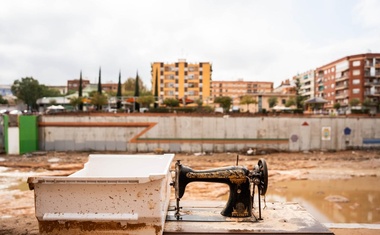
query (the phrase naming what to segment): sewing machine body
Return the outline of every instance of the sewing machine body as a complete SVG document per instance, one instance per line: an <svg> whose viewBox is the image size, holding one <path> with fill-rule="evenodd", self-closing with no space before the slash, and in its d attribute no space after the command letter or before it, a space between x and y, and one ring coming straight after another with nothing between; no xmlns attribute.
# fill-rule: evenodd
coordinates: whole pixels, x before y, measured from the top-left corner
<svg viewBox="0 0 380 235"><path fill-rule="evenodd" d="M176 216L178 220L181 218L180 210L181 208L179 204L180 200L183 196L187 185L192 182L208 182L223 183L229 185L229 198L224 208L221 212L221 215L228 217L234 217L238 218L243 217L252 217L252 211L255 185L258 189L259 209L259 219L261 219L261 210L260 195L265 195L268 183L268 175L266 163L264 159L260 159L258 163L252 171L242 166L234 166L205 170L194 170L187 166L182 165L178 160L175 169L175 178L173 184L175 189L176 203Z"/></svg>

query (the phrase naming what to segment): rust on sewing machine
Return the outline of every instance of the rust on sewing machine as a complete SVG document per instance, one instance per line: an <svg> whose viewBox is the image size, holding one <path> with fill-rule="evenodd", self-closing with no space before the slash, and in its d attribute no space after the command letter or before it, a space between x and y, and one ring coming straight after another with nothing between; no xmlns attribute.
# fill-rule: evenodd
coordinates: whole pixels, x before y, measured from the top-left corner
<svg viewBox="0 0 380 235"><path fill-rule="evenodd" d="M220 215L227 217L251 217L253 216L252 212L254 200L254 194L256 186L258 190L259 218L261 221L261 203L260 196L264 196L266 193L268 185L268 171L266 162L264 159L260 159L254 169L250 170L243 166L234 166L205 170L194 170L187 166L182 165L180 161L177 161L175 167L175 177L172 183L175 189L176 204L175 213L177 220L182 219L181 213L180 200L184 195L187 184L194 182L208 182L223 183L229 185L229 197L225 206Z"/></svg>

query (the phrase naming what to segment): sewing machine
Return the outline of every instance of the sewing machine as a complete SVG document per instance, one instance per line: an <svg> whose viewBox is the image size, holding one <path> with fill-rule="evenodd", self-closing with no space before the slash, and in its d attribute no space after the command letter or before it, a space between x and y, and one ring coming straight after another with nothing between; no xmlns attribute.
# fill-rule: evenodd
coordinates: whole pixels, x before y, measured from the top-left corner
<svg viewBox="0 0 380 235"><path fill-rule="evenodd" d="M229 197L227 203L220 214L226 217L235 217L239 218L244 217L253 217L252 211L254 203L254 198L255 186L258 190L259 218L257 219L261 220L261 203L260 196L264 196L266 193L268 185L268 171L266 162L264 159L260 159L255 167L251 170L250 170L243 166L238 166L238 159L236 166L225 167L221 168L205 170L194 170L187 166L182 165L180 161L178 160L175 165L175 175L172 185L175 189L176 204L175 211L175 216L178 220L182 219L180 201L184 194L187 185L192 182L208 182L223 183L229 185Z"/></svg>

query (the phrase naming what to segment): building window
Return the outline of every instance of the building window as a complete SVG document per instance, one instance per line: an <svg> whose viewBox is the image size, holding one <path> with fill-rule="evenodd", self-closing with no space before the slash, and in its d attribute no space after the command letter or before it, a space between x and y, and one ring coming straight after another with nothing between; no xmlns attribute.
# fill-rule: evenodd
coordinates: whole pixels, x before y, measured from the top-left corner
<svg viewBox="0 0 380 235"><path fill-rule="evenodd" d="M353 61L353 66L358 67L356 66L360 66L361 62L362 61Z"/></svg>
<svg viewBox="0 0 380 235"><path fill-rule="evenodd" d="M352 83L353 83L353 85L361 84L360 83L360 79L354 79Z"/></svg>
<svg viewBox="0 0 380 235"><path fill-rule="evenodd" d="M352 76L360 75L360 70L358 69L354 70L353 70L352 74L354 75Z"/></svg>
<svg viewBox="0 0 380 235"><path fill-rule="evenodd" d="M360 89L358 88L356 88L352 90L353 92L353 94L359 94L360 93Z"/></svg>

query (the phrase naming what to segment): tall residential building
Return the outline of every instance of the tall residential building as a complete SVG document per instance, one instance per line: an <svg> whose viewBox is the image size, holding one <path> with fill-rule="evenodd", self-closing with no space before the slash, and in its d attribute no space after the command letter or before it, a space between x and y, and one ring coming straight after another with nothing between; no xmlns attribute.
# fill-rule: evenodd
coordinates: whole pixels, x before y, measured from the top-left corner
<svg viewBox="0 0 380 235"><path fill-rule="evenodd" d="M239 105L241 96L249 95L253 95L259 93L271 93L273 90L273 82L248 81L244 81L243 79L239 79L236 81L212 81L211 89L211 93L212 99L209 100L212 101L217 97L222 96L228 96L232 98L234 105Z"/></svg>
<svg viewBox="0 0 380 235"><path fill-rule="evenodd" d="M294 82L297 79L299 79L300 85L300 89L299 94L307 99L312 98L314 97L315 87L314 89L315 79L315 71L313 70L308 70L308 71L298 74L292 78Z"/></svg>
<svg viewBox="0 0 380 235"><path fill-rule="evenodd" d="M351 100L356 98L362 103L366 98L375 103L380 103L380 53L368 53L366 54L362 54L347 56L320 67L316 69L315 96L325 98L328 102L323 108L329 109L333 109L335 103L339 103L343 109L347 109Z"/></svg>
<svg viewBox="0 0 380 235"><path fill-rule="evenodd" d="M156 76L157 74L158 95L161 102L167 98L173 98L181 100L186 99L195 100L200 99L204 101L208 100L211 94L210 90L212 70L212 66L210 62L193 63L189 63L184 59L180 59L178 62L172 63L153 62L151 66L153 71L151 71L152 77L152 94L155 94L155 86Z"/></svg>

